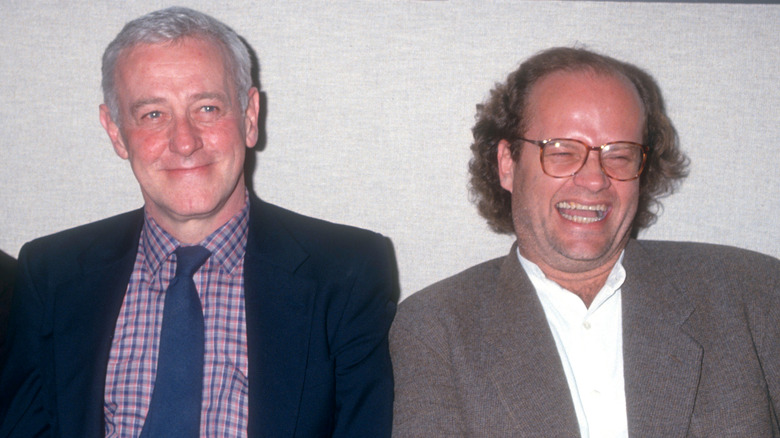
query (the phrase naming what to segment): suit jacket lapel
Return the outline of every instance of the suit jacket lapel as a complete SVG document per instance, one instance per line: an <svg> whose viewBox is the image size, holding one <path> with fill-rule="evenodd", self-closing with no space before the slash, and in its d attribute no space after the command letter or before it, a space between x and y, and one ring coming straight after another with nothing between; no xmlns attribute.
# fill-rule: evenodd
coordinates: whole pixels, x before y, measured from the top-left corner
<svg viewBox="0 0 780 438"><path fill-rule="evenodd" d="M629 435L634 436L683 436L688 429L694 406L697 384L701 373L702 347L691 337L687 321L694 309L682 292L669 283L668 278L654 267L651 258L636 241L631 241L627 247L623 262L628 276L622 288L624 369Z"/></svg>
<svg viewBox="0 0 780 438"><path fill-rule="evenodd" d="M274 214L272 207L252 197L250 215L250 222L244 268L249 364L249 414L248 435L253 436L261 431L273 431L280 436L290 436L294 433L307 363L315 283L298 272L308 255L287 231Z"/></svg>
<svg viewBox="0 0 780 438"><path fill-rule="evenodd" d="M137 211L104 221L98 233L83 236L87 244L76 255L80 271L61 284L53 286L56 291L53 322L54 354L58 412L67 414L60 417L58 423L61 436L76 436L95 437L104 435L104 419L103 406L106 370L114 329L136 256L139 236L143 221L142 210Z"/></svg>
<svg viewBox="0 0 780 438"><path fill-rule="evenodd" d="M579 428L570 393L558 352L543 310L533 287L517 258L516 248L514 244L502 266L498 286L498 299L490 301L484 310L490 323L484 328L484 339L489 346L486 352L488 373L502 399L502 403L505 407L520 436L542 436L549 435L579 437Z"/></svg>

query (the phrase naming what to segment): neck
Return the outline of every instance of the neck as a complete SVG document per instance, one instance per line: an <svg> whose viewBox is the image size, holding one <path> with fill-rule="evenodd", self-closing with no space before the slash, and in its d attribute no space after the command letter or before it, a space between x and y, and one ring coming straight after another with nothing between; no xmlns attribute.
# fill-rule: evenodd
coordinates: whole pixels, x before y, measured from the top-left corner
<svg viewBox="0 0 780 438"><path fill-rule="evenodd" d="M181 243L187 245L199 244L212 233L228 222L243 209L246 204L245 192L243 188L237 191L223 204L211 211L205 213L184 216L175 214L169 210L159 208L156 204L146 201L146 213L156 221L159 226Z"/></svg>
<svg viewBox="0 0 780 438"><path fill-rule="evenodd" d="M537 265L549 280L553 281L563 288L577 295L583 302L588 309L598 293L606 283L613 268L618 261L622 252L618 252L616 255L605 262L597 266L593 266L578 270L572 269L561 269L546 263L542 260L536 260L525 255L523 256Z"/></svg>
<svg viewBox="0 0 780 438"><path fill-rule="evenodd" d="M551 280L555 282L565 289L577 295L583 302L588 309L598 293L604 286L610 274L614 264L608 266L604 266L599 271L593 272L594 271L572 275L568 273L554 272L548 272L542 269L546 276Z"/></svg>
<svg viewBox="0 0 780 438"><path fill-rule="evenodd" d="M190 226L179 224L179 226L174 229L166 229L171 235L184 245L195 245L200 243L222 224L211 224L197 223L190 227Z"/></svg>

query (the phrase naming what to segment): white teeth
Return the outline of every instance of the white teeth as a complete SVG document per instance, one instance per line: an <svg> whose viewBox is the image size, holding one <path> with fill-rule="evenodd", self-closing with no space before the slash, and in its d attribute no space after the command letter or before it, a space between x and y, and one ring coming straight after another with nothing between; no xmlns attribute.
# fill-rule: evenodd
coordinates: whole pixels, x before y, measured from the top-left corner
<svg viewBox="0 0 780 438"><path fill-rule="evenodd" d="M606 205L583 205L564 201L556 204L556 208L558 208L561 215L566 219L577 223L581 223L585 224L597 222L604 219L607 209ZM596 216L587 216L571 215L560 210L571 210L592 211L596 213Z"/></svg>
<svg viewBox="0 0 780 438"><path fill-rule="evenodd" d="M561 215L565 218L571 221L584 224L593 223L601 220L604 218L596 217L592 217L572 216L561 212Z"/></svg>

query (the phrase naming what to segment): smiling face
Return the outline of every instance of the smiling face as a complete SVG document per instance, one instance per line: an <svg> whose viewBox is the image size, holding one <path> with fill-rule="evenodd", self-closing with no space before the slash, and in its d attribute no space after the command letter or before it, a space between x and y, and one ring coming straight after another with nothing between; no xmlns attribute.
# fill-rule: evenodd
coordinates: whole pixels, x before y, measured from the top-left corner
<svg viewBox="0 0 780 438"><path fill-rule="evenodd" d="M122 54L116 68L116 80L121 124L113 121L106 105L100 106L100 117L118 156L128 160L140 185L147 213L176 238L186 243L196 243L226 222L243 207L245 185L243 172L245 148L254 146L257 139L258 92L253 87L249 92L249 102L245 111L241 109L233 81L225 68L225 59L218 45L207 40L187 37L177 41L159 44L139 44Z"/></svg>
<svg viewBox="0 0 780 438"><path fill-rule="evenodd" d="M637 208L639 189L639 181L615 181L604 175L599 166L598 153L591 151L583 168L574 177L554 178L544 174L540 163L538 146L522 142L517 162L512 159L508 142L501 140L498 152L499 175L502 187L511 192L513 221L521 254L541 267L545 273L585 273L614 265L627 242ZM641 101L634 87L624 78L587 71L557 72L541 79L531 90L526 111L530 118L524 137L529 139L570 138L595 146L614 141L642 142L645 115Z"/></svg>

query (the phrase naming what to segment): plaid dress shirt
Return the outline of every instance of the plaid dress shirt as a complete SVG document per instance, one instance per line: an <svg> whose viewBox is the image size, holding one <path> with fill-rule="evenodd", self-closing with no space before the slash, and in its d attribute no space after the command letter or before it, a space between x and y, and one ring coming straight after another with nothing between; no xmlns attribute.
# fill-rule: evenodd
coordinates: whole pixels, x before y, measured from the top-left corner
<svg viewBox="0 0 780 438"><path fill-rule="evenodd" d="M211 437L246 437L248 402L248 377L243 265L248 224L248 196L242 211L200 243L213 253L193 277L203 306L205 323L205 348L203 397L201 419L201 435ZM175 272L175 256L173 252L180 244L146 214L134 267L116 325L107 369L104 405L106 437L136 437L140 434L150 402L155 380L161 323L166 289Z"/></svg>

